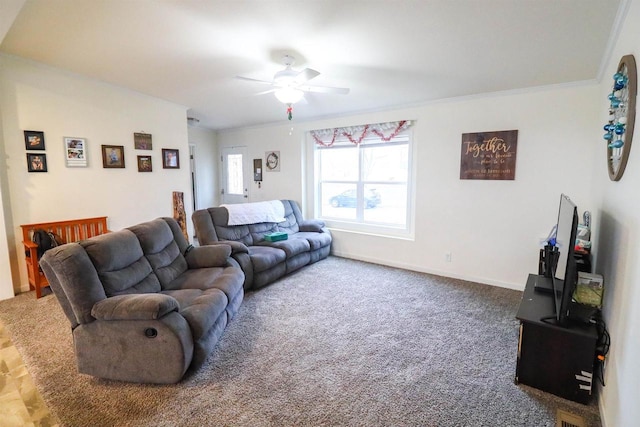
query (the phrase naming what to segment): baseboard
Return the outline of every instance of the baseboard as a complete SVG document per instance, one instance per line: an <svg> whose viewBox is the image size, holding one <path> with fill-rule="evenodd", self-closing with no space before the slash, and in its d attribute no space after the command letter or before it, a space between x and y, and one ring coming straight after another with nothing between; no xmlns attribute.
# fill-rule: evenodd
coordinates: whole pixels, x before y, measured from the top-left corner
<svg viewBox="0 0 640 427"><path fill-rule="evenodd" d="M598 401L598 408L600 416L601 424L602 427L607 427L606 418L606 414L602 393L602 387L600 386L597 391Z"/></svg>
<svg viewBox="0 0 640 427"><path fill-rule="evenodd" d="M481 277L461 275L449 272L426 268L408 263L396 262L385 259L381 259L373 257L360 256L343 253L339 251L332 250L331 255L349 259L352 259L382 265L430 274L478 283L520 291L524 291L524 282L516 284L498 281Z"/></svg>

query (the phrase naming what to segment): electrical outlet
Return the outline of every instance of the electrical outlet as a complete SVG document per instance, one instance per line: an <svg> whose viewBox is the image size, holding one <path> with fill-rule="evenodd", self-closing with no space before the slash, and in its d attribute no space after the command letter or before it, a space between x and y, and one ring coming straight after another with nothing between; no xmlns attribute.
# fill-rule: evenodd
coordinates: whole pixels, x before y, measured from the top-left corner
<svg viewBox="0 0 640 427"><path fill-rule="evenodd" d="M452 260L452 256L451 252L445 252L445 262L451 262Z"/></svg>

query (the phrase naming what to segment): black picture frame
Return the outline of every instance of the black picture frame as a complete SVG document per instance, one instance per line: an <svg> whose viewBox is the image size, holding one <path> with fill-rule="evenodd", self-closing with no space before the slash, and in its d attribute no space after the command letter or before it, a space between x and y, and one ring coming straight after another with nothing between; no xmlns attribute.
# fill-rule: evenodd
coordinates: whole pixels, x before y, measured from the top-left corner
<svg viewBox="0 0 640 427"><path fill-rule="evenodd" d="M47 167L46 154L42 153L26 153L28 172L46 172L48 171Z"/></svg>
<svg viewBox="0 0 640 427"><path fill-rule="evenodd" d="M180 169L179 151L178 149L162 149L162 163L164 169Z"/></svg>
<svg viewBox="0 0 640 427"><path fill-rule="evenodd" d="M25 130L24 132L25 146L26 150L45 150L45 143L44 132L38 131Z"/></svg>

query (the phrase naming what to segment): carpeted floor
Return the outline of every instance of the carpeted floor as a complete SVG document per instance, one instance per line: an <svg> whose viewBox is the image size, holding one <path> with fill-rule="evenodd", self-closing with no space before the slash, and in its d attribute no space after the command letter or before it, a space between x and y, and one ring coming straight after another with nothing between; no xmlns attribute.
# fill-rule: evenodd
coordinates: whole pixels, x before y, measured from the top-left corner
<svg viewBox="0 0 640 427"><path fill-rule="evenodd" d="M334 257L330 257L258 291L247 294L237 317L231 322L205 366L176 385L164 386L129 384L95 379L76 372L69 324L52 295L36 300L31 292L0 303L0 320L4 323L50 410L67 426L191 426L196 425L257 426L554 426L557 408L583 416L591 427L601 426L596 405L584 406L514 383L519 322L514 318L521 296L520 292Z"/></svg>

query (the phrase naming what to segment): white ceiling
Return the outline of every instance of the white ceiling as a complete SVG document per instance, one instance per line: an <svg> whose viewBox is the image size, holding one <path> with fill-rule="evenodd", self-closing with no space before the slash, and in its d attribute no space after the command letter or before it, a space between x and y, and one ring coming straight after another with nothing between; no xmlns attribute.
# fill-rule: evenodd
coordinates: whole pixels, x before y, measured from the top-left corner
<svg viewBox="0 0 640 427"><path fill-rule="evenodd" d="M298 58L293 68L309 67L322 72L311 84L352 88L348 95L307 94L306 103L294 105L293 122L430 102L439 99L597 79L602 62L607 60L609 39L612 35L621 0L251 0L27 0L11 25L1 43L0 50L184 105L207 128L223 129L286 121L286 107L271 94L255 95L269 87L233 78L237 75L269 80L282 66L281 58L286 52ZM0 7L19 4L22 0L0 0Z"/></svg>

